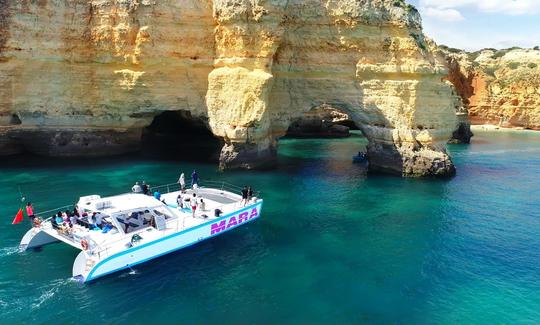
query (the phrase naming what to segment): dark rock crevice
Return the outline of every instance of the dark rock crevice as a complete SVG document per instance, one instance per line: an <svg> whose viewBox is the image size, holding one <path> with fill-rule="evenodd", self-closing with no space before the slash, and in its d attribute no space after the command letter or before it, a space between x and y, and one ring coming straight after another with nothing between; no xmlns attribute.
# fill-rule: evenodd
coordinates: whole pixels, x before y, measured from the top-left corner
<svg viewBox="0 0 540 325"><path fill-rule="evenodd" d="M198 161L208 161L217 162L219 159L220 151L224 143L222 139L213 135L209 128L205 118L193 117L189 111L165 111L155 116L151 124L142 130L141 145L141 152L146 155L164 158L189 160Z"/></svg>

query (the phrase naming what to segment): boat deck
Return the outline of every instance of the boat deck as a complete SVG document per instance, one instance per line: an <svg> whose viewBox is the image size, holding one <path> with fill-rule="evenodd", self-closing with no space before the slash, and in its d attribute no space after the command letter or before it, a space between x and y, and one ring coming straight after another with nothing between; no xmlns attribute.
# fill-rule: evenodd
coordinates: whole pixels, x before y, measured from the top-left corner
<svg viewBox="0 0 540 325"><path fill-rule="evenodd" d="M89 213L97 212L107 216L102 219L111 225L112 229L106 232L98 228L91 229L79 224L75 225L71 228L67 227L54 228L50 220L43 222L35 231L43 231L51 236L76 248L82 249L81 240L85 238L89 243L89 255L95 254L97 259L102 259L107 256L126 249L126 245L138 245L148 242L182 231L192 228L216 218L214 210L219 209L223 216L243 208L241 195L214 188L200 188L195 190L191 189L184 191L184 198L193 197L193 193L197 193L197 202L202 198L205 203L205 209L200 209L200 204L193 214L188 201L181 210L176 201L182 191L175 191L161 195L160 200L148 195L131 193L102 198L98 196L85 197L82 208ZM131 222L124 222L123 216L135 211L150 212L164 216L164 224L151 226L149 220L151 216L146 220L142 212L138 216L136 221L142 221L135 225L134 230L124 229L126 223L132 226ZM137 241L133 241L134 235L138 235Z"/></svg>

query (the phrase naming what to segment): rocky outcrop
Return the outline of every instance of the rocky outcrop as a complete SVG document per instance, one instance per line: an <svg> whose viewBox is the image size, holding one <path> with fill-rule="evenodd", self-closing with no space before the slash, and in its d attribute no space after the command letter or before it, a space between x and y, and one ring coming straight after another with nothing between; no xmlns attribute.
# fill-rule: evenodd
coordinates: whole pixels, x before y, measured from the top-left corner
<svg viewBox="0 0 540 325"><path fill-rule="evenodd" d="M389 0L207 0L158 1L142 0L76 0L67 2L39 1L2 2L0 9L0 104L1 146L15 152L18 146L42 154L106 155L136 150L142 129L151 124L154 117L165 111L187 111L195 119L205 122L212 132L225 141L219 162L223 168L250 168L271 164L275 159L278 139L285 134L290 124L312 108L327 104L342 110L358 125L369 140L368 150L371 168L411 176L445 176L453 174L455 169L445 150L445 145L456 125L452 88L441 80L446 73L445 65L434 53L435 45L423 36L418 11L401 1ZM10 124L15 115L21 124Z"/></svg>
<svg viewBox="0 0 540 325"><path fill-rule="evenodd" d="M471 124L491 124L503 127L516 127L540 130L540 50L515 49L500 50L488 49L473 53L468 53L458 50L446 51L450 64L449 80L453 83L468 109Z"/></svg>
<svg viewBox="0 0 540 325"><path fill-rule="evenodd" d="M473 89L467 76L468 74L467 70L468 68L461 65L459 61L459 57L450 52L448 48L439 47L441 54L447 62L448 68L448 74L445 78L454 88L454 92L452 96L454 100L454 106L458 123L456 128L453 133L449 143L460 144L469 144L473 134L471 130L471 124L468 115L469 102L468 98L472 95Z"/></svg>

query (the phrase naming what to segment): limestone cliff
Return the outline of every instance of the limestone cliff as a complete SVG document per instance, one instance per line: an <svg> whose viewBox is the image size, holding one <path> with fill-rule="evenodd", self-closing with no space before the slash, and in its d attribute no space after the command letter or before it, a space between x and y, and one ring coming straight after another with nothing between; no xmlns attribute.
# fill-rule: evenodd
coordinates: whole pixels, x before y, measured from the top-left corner
<svg viewBox="0 0 540 325"><path fill-rule="evenodd" d="M105 155L137 150L142 129L151 124L154 117L165 111L185 111L194 119L202 121L225 143L220 156L221 166L250 168L272 163L275 157L278 139L285 134L290 124L305 112L324 104L337 107L350 116L369 139L370 168L398 173L406 176L451 175L455 169L445 150L445 145L456 125L452 88L441 80L446 73L445 65L434 53L435 46L423 36L418 11L400 0L176 0L162 1L140 0L103 0L35 1L0 1L0 153L9 154L21 149L47 155Z"/></svg>
<svg viewBox="0 0 540 325"><path fill-rule="evenodd" d="M445 49L450 63L450 72L449 77L468 108L470 121L474 124L491 124L503 127L519 127L540 130L540 50L515 49L499 50L488 49L473 53L467 53L462 51Z"/></svg>

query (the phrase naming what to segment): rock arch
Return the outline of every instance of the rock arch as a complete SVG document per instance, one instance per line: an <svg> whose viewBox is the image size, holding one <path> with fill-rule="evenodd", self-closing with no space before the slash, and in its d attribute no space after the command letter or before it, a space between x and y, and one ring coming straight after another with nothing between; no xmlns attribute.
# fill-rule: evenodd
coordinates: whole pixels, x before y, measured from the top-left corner
<svg viewBox="0 0 540 325"><path fill-rule="evenodd" d="M300 114L304 108L327 103L344 108L369 139L368 152L372 168L397 173L406 176L446 176L454 174L455 169L445 150L445 145L456 125L456 120L451 93L451 87L441 81L446 72L443 62L431 52L432 43L422 35L419 13L409 7L401 7L390 1L266 1L239 1L243 6L213 5L217 23L215 69L210 73L207 97L208 113L212 130L226 139L226 155L222 156L221 164L225 167L255 167L261 162L267 163L275 155L278 138L284 135L290 122ZM231 49L230 44L238 45Z"/></svg>

